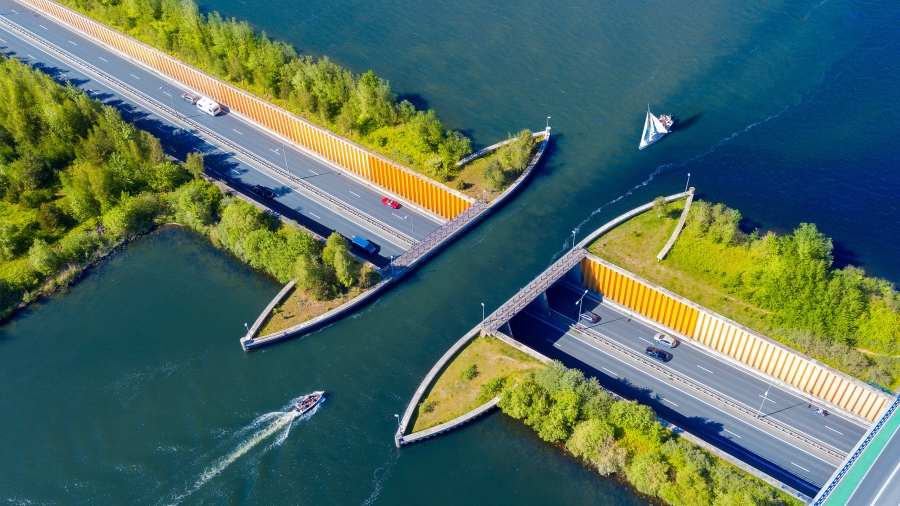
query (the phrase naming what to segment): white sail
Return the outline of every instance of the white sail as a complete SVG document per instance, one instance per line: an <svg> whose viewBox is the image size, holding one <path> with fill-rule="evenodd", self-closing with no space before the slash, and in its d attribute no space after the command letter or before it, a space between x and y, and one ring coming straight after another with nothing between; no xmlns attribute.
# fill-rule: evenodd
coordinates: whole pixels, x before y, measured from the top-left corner
<svg viewBox="0 0 900 506"><path fill-rule="evenodd" d="M670 131L662 124L662 122L651 113L648 105L647 115L640 144L639 149L643 149L656 141Z"/></svg>

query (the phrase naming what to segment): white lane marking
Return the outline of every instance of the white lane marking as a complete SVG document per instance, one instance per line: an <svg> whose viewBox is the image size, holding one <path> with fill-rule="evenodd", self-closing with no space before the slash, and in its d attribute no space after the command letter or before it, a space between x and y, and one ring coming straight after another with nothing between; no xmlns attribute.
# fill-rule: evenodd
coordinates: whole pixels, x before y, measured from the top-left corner
<svg viewBox="0 0 900 506"><path fill-rule="evenodd" d="M889 477L879 491L869 506L874 506L878 504L878 500L888 486L892 484L892 480L900 469L900 463L897 464Z"/></svg>
<svg viewBox="0 0 900 506"><path fill-rule="evenodd" d="M727 432L739 438L743 438L742 437L733 432L723 428L723 431Z"/></svg>
<svg viewBox="0 0 900 506"><path fill-rule="evenodd" d="M879 460L884 456L887 458L893 458L895 455L886 455L883 451L876 457L875 461L866 469L864 475L856 482L862 484L865 480L871 470L875 468ZM888 440L882 448L886 448L897 435L900 431L895 431ZM863 487L857 487L848 499L848 503L852 502L853 497L857 491L858 491ZM891 481L889 480L885 482L885 486ZM876 503L872 503L873 506Z"/></svg>
<svg viewBox="0 0 900 506"><path fill-rule="evenodd" d="M619 376L614 372L604 367L600 367L604 370L612 374L617 377Z"/></svg>
<svg viewBox="0 0 900 506"><path fill-rule="evenodd" d="M696 366L710 373L712 373L714 372L706 368L699 365Z"/></svg>
<svg viewBox="0 0 900 506"><path fill-rule="evenodd" d="M12 9L11 10L12 12L16 14L18 14L20 13Z"/></svg>
<svg viewBox="0 0 900 506"><path fill-rule="evenodd" d="M663 398L662 401L665 402L669 403L677 407L679 405L667 399Z"/></svg>
<svg viewBox="0 0 900 506"><path fill-rule="evenodd" d="M320 174L316 172L311 169L309 169L311 173L312 172L314 175L318 175Z"/></svg>
<svg viewBox="0 0 900 506"><path fill-rule="evenodd" d="M36 59L34 60L38 59L32 55L28 54L26 55L32 59Z"/></svg>
<svg viewBox="0 0 900 506"><path fill-rule="evenodd" d="M99 59L103 60L103 61L108 63L108 60L104 59L106 58L100 57L98 56Z"/></svg>
<svg viewBox="0 0 900 506"><path fill-rule="evenodd" d="M654 344L653 343L646 339L642 337L640 337L638 338L650 344Z"/></svg>
<svg viewBox="0 0 900 506"><path fill-rule="evenodd" d="M130 74L131 76L137 79L141 79L139 77L133 74Z"/></svg>
<svg viewBox="0 0 900 506"><path fill-rule="evenodd" d="M407 217L397 215L397 214L392 212L393 215L401 219L405 219Z"/></svg>
<svg viewBox="0 0 900 506"><path fill-rule="evenodd" d="M77 46L78 45L74 42L70 40L68 42L72 44Z"/></svg>
<svg viewBox="0 0 900 506"><path fill-rule="evenodd" d="M46 29L48 28L43 25L39 24L40 27L44 29Z"/></svg>
<svg viewBox="0 0 900 506"><path fill-rule="evenodd" d="M165 94L171 97L172 96L171 94L167 92L162 92Z"/></svg>
<svg viewBox="0 0 900 506"><path fill-rule="evenodd" d="M761 428L756 426L729 413L720 408L709 403L677 387L670 383L641 370L637 366L630 364L606 351L601 349L586 341L584 341L573 335L566 332L573 339L594 349L625 365L634 369L652 379L659 381L680 392L740 422L792 447L804 453L833 467L837 467L837 465L822 458L768 432ZM554 325L547 324L552 327Z"/></svg>
<svg viewBox="0 0 900 506"><path fill-rule="evenodd" d="M828 426L824 426L825 428L833 431L839 434L843 435L843 433L832 428Z"/></svg>
<svg viewBox="0 0 900 506"><path fill-rule="evenodd" d="M362 197L361 196L352 191L348 191L352 194L358 197Z"/></svg>
<svg viewBox="0 0 900 506"><path fill-rule="evenodd" d="M761 394L758 394L758 396L764 398L764 400L769 402L776 403L776 402L770 399L769 399L765 396Z"/></svg>
<svg viewBox="0 0 900 506"><path fill-rule="evenodd" d="M793 462L789 462L793 465L807 472L809 472L809 470Z"/></svg>
<svg viewBox="0 0 900 506"><path fill-rule="evenodd" d="M232 128L233 131L239 134L243 135L243 133L237 130Z"/></svg>
<svg viewBox="0 0 900 506"><path fill-rule="evenodd" d="M0 39L0 42L6 43L8 42L2 39Z"/></svg>
<svg viewBox="0 0 900 506"><path fill-rule="evenodd" d="M271 151L277 154L280 154L279 150L274 150L270 148L270 152Z"/></svg>
<svg viewBox="0 0 900 506"><path fill-rule="evenodd" d="M321 219L321 217L320 217L315 214L310 212L311 213L307 213L314 217L318 219Z"/></svg>

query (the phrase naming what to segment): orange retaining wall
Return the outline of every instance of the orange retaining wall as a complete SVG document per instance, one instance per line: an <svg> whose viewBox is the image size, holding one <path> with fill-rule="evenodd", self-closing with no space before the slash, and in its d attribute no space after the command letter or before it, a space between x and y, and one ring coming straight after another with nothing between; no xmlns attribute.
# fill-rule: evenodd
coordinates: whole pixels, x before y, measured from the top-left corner
<svg viewBox="0 0 900 506"><path fill-rule="evenodd" d="M49 0L22 0L67 24L113 47L167 75L184 83L237 112L275 131L336 164L403 197L447 219L451 219L471 205L471 199L459 194L339 136L201 71L72 10Z"/></svg>
<svg viewBox="0 0 900 506"><path fill-rule="evenodd" d="M579 262L584 286L593 291L684 335L782 381L869 420L875 420L889 403L888 396L790 349L679 297L643 280L588 257Z"/></svg>

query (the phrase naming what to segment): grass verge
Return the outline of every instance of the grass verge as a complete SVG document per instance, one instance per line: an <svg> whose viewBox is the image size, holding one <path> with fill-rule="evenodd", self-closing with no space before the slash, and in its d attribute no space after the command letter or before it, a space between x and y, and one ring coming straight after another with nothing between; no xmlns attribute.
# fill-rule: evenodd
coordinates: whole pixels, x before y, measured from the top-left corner
<svg viewBox="0 0 900 506"><path fill-rule="evenodd" d="M337 307L360 295L366 291L357 286L353 286L345 293L334 299L328 300L315 300L311 290L305 290L294 287L286 298L271 311L258 333L259 336L265 336L304 323Z"/></svg>

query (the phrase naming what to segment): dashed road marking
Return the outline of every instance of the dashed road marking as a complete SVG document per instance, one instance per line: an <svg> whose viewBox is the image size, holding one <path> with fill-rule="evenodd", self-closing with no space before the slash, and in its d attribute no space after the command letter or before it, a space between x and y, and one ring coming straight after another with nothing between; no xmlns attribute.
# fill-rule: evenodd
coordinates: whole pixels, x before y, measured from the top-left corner
<svg viewBox="0 0 900 506"><path fill-rule="evenodd" d="M393 215L401 219L406 219L406 217L404 216L397 215L397 214L392 212Z"/></svg>
<svg viewBox="0 0 900 506"><path fill-rule="evenodd" d="M352 191L348 191L352 194L358 197L362 197L361 196Z"/></svg>
<svg viewBox="0 0 900 506"><path fill-rule="evenodd" d="M679 405L667 399L663 398L662 401L665 402L669 403L677 407Z"/></svg>
<svg viewBox="0 0 900 506"><path fill-rule="evenodd" d="M26 55L32 59L36 59L34 60L38 59L32 55L28 54Z"/></svg>
<svg viewBox="0 0 900 506"><path fill-rule="evenodd" d="M791 464L807 472L809 472L809 470L793 462L791 462Z"/></svg>
<svg viewBox="0 0 900 506"><path fill-rule="evenodd" d="M311 173L312 172L314 175L318 175L320 174L316 172L311 169L309 169Z"/></svg>
<svg viewBox="0 0 900 506"><path fill-rule="evenodd" d="M824 426L825 428L833 431L839 434L843 435L843 433L832 428L828 426Z"/></svg>
<svg viewBox="0 0 900 506"><path fill-rule="evenodd" d="M16 14L18 14L20 13L12 9L11 10L12 12Z"/></svg>
<svg viewBox="0 0 900 506"><path fill-rule="evenodd" d="M617 377L619 376L614 372L604 367L600 367L604 370L612 374Z"/></svg>
<svg viewBox="0 0 900 506"><path fill-rule="evenodd" d="M40 27L44 29L46 29L48 28L43 25L39 24Z"/></svg>
<svg viewBox="0 0 900 506"><path fill-rule="evenodd" d="M652 343L648 340L642 337L640 337L638 338L650 344L654 344Z"/></svg>
<svg viewBox="0 0 900 506"><path fill-rule="evenodd" d="M162 92L165 94L171 97L173 96L171 94L167 92Z"/></svg>
<svg viewBox="0 0 900 506"><path fill-rule="evenodd" d="M310 212L311 213L307 213L314 217L318 219L321 219L321 217L320 217L315 214Z"/></svg>
<svg viewBox="0 0 900 506"><path fill-rule="evenodd" d="M2 39L0 39L0 42L6 43L8 42Z"/></svg>
<svg viewBox="0 0 900 506"><path fill-rule="evenodd" d="M724 431L729 433L739 438L743 438L742 437L726 429L723 429Z"/></svg>
<svg viewBox="0 0 900 506"><path fill-rule="evenodd" d="M137 79L141 79L139 77L133 74L130 74L131 76Z"/></svg>
<svg viewBox="0 0 900 506"><path fill-rule="evenodd" d="M71 45L72 44L77 46L78 45L74 42L70 40L68 41Z"/></svg>
<svg viewBox="0 0 900 506"><path fill-rule="evenodd" d="M765 401L772 402L772 403L776 403L776 402L770 399L769 399L765 396L761 394L758 394L759 397L763 397Z"/></svg>
<svg viewBox="0 0 900 506"><path fill-rule="evenodd" d="M233 131L241 135L243 135L243 133L237 130L232 128Z"/></svg>
<svg viewBox="0 0 900 506"><path fill-rule="evenodd" d="M714 372L706 368L699 365L696 367L698 367L710 373L712 373Z"/></svg>
<svg viewBox="0 0 900 506"><path fill-rule="evenodd" d="M100 57L98 56L99 59L103 60L103 61L108 63L108 60L104 59L106 58Z"/></svg>

